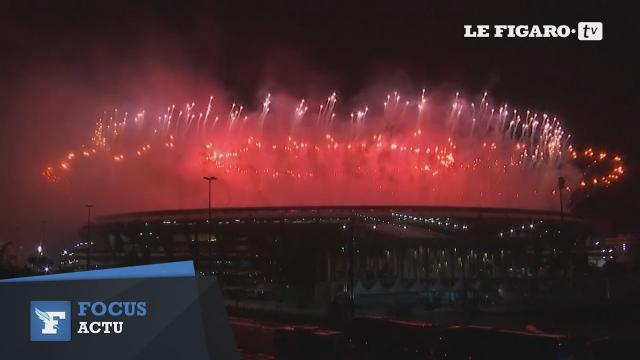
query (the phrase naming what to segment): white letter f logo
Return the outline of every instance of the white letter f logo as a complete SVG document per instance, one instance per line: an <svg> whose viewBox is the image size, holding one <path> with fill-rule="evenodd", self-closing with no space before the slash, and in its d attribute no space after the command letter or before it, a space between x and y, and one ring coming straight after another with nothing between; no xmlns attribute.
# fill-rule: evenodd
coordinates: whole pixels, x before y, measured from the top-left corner
<svg viewBox="0 0 640 360"><path fill-rule="evenodd" d="M65 320L66 316L66 312L44 312L36 308L35 312L38 318L44 323L44 327L41 331L42 334L57 334L58 323L57 319Z"/></svg>

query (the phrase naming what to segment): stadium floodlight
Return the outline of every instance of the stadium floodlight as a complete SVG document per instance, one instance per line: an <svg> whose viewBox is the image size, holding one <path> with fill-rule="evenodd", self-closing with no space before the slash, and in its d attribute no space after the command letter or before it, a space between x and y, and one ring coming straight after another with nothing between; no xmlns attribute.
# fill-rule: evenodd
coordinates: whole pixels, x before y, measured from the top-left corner
<svg viewBox="0 0 640 360"><path fill-rule="evenodd" d="M213 272L213 264L212 243L212 233L211 229L212 215L211 210L212 212L211 201L211 185L212 181L219 179L214 176L204 176L203 179L208 181L208 219L207 223L208 233L208 237L207 242L208 240L209 256L209 269L212 274Z"/></svg>

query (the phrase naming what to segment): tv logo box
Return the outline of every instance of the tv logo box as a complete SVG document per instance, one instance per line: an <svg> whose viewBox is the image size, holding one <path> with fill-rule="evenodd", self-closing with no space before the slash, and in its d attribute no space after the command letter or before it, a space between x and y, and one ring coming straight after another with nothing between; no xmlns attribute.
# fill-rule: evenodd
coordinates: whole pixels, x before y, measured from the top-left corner
<svg viewBox="0 0 640 360"><path fill-rule="evenodd" d="M9 326L0 326L0 360L17 359L114 360L156 360L165 358L199 360L224 359L239 359L219 287L212 277L185 277L114 279L102 279L63 281L0 282L0 307L6 310L3 314L3 323ZM123 323L121 332L111 327L110 332L104 331L104 324L114 322ZM126 316L132 313L139 314L141 302L146 302L146 316ZM83 322L89 328L88 332L83 330ZM136 307L126 305L135 301Z"/></svg>
<svg viewBox="0 0 640 360"><path fill-rule="evenodd" d="M577 31L578 33L578 39L582 41L601 41L603 38L603 22L579 22Z"/></svg>
<svg viewBox="0 0 640 360"><path fill-rule="evenodd" d="M71 305L70 301L31 301L30 312L30 341L71 341Z"/></svg>

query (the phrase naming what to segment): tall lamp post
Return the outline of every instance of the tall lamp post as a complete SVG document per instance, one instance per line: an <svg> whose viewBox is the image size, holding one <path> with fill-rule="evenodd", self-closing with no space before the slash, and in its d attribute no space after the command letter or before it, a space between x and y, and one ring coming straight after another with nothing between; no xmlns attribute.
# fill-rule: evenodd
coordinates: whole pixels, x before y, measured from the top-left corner
<svg viewBox="0 0 640 360"><path fill-rule="evenodd" d="M49 268L46 264L43 264L43 260L45 260L44 253L44 248L46 237L46 221L42 221L42 226L41 230L42 230L40 245L38 247L39 266L42 266L43 270L45 270L45 272L48 272Z"/></svg>
<svg viewBox="0 0 640 360"><path fill-rule="evenodd" d="M213 273L213 261L212 240L212 235L211 226L212 218L211 195L211 189L212 181L217 180L217 178L213 176L206 176L202 178L208 181L208 219L207 223L208 235L209 261L209 269L210 273Z"/></svg>
<svg viewBox="0 0 640 360"><path fill-rule="evenodd" d="M564 220L564 212L563 195L563 191L566 187L566 181L564 177L560 176L559 178L558 176L558 182L559 198L560 208L561 222L565 221Z"/></svg>
<svg viewBox="0 0 640 360"><path fill-rule="evenodd" d="M46 221L42 221L41 224L41 238L40 243L38 248L39 250L39 256L42 256L43 254L46 237Z"/></svg>
<svg viewBox="0 0 640 360"><path fill-rule="evenodd" d="M41 237L40 246L43 248L46 240L46 228L47 222L43 220L41 223Z"/></svg>
<svg viewBox="0 0 640 360"><path fill-rule="evenodd" d="M90 270L91 262L91 250L92 246L91 233L91 209L93 206L92 204L88 204L84 206L87 208L87 270Z"/></svg>

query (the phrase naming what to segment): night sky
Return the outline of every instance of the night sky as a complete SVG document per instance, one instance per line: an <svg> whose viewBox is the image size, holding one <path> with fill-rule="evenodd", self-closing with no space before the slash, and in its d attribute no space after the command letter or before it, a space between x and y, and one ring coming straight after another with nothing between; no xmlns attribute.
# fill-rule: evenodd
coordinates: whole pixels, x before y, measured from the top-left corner
<svg viewBox="0 0 640 360"><path fill-rule="evenodd" d="M204 94L213 81L247 102L258 102L257 95L262 90L325 94L336 88L345 100L355 96L370 83L379 82L415 91L423 87L477 94L488 90L493 98L559 115L574 136L573 144L600 146L623 155L627 165L625 179L611 189L594 193L574 210L580 214L610 220L614 231L639 232L635 219L640 209L638 110L638 40L640 33L635 11L603 1L505 3L446 1L436 3L425 1L259 1L253 2L235 0L226 2L188 1L5 1L0 7L0 107L2 115L0 137L0 242L8 240L30 247L41 235L42 220L47 220L48 236L59 245L69 244L77 237L77 226L84 220L86 198L70 198L68 206L77 208L77 223L56 223L56 204L41 202L47 187L38 173L52 153L61 154L70 131L90 131L90 121L79 127L79 118L94 119L102 110L120 106L143 106L148 102L172 103ZM603 21L605 39L600 42L580 42L574 37L563 39L463 39L463 24L575 24L580 21Z"/></svg>

